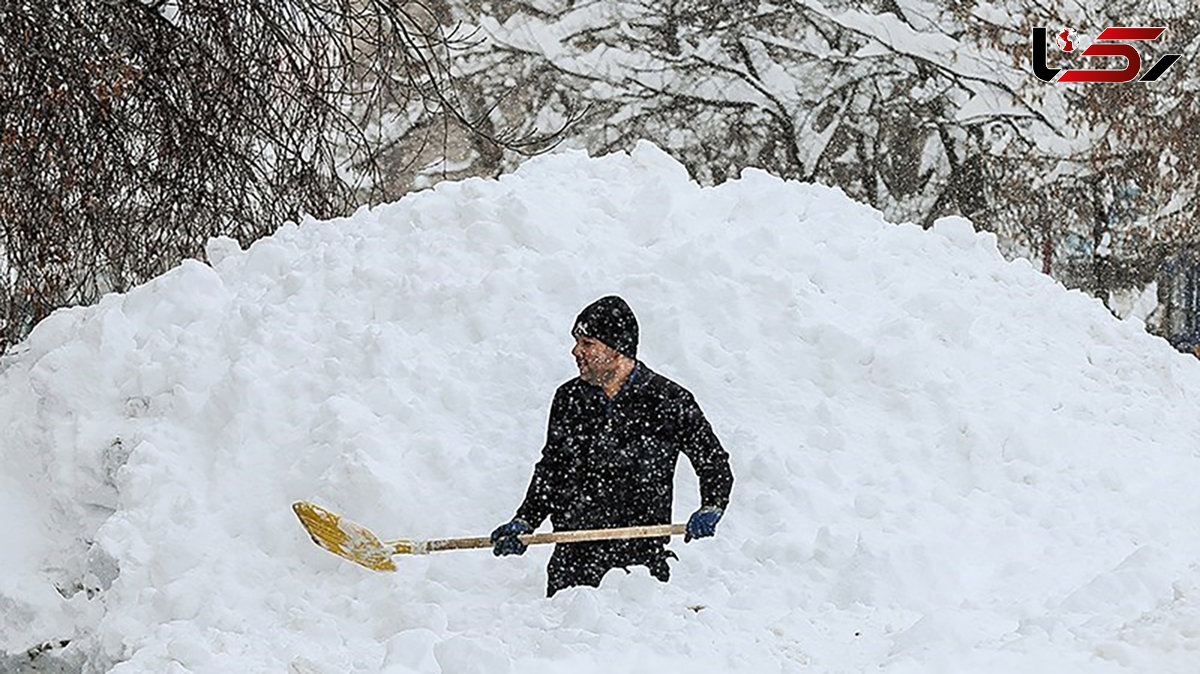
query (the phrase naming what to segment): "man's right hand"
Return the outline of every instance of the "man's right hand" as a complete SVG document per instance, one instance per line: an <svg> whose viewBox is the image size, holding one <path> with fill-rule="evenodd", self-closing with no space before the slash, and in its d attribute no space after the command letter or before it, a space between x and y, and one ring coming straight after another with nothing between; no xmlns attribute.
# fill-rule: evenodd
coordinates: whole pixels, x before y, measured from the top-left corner
<svg viewBox="0 0 1200 674"><path fill-rule="evenodd" d="M491 534L490 539L493 545L493 552L495 556L522 555L528 547L518 539L519 535L533 533L533 527L520 518L515 518L495 529Z"/></svg>

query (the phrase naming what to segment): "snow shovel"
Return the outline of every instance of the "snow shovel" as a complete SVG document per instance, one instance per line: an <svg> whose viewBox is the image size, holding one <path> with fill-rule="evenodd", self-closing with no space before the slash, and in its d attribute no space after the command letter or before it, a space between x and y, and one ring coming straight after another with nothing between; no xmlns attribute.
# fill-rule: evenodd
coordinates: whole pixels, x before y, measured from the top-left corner
<svg viewBox="0 0 1200 674"><path fill-rule="evenodd" d="M383 542L369 529L307 501L299 501L293 504L293 509L305 529L316 544L332 553L370 569L378 571L395 571L396 567L392 559L393 555L406 554L422 555L431 552L462 549L491 548L493 544L488 536L424 540L400 539ZM671 536L685 533L685 524L666 524L606 529L582 530L522 535L517 538L526 545Z"/></svg>

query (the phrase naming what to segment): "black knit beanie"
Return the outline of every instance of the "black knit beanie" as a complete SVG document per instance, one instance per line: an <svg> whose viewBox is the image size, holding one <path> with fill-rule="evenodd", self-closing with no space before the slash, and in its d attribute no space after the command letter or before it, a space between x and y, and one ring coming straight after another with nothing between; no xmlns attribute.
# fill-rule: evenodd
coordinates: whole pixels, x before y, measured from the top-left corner
<svg viewBox="0 0 1200 674"><path fill-rule="evenodd" d="M573 336L581 336L593 338L603 343L629 358L636 359L639 334L637 321L629 305L621 298L613 294L597 300L582 310L575 322L572 331Z"/></svg>

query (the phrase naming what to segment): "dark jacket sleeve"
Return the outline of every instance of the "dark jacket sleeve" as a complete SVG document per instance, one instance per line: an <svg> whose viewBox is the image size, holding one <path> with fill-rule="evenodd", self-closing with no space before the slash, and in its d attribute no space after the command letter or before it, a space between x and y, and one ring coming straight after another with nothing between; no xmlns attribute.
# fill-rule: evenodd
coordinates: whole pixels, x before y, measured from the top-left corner
<svg viewBox="0 0 1200 674"><path fill-rule="evenodd" d="M570 478L565 450L566 431L564 421L564 410L566 403L566 394L560 389L556 394L551 407L546 439L541 458L536 464L523 502L517 511L516 517L525 521L536 529L545 519L557 510L558 500Z"/></svg>
<svg viewBox="0 0 1200 674"><path fill-rule="evenodd" d="M700 408L690 393L686 393L681 400L679 423L681 448L688 457L698 477L702 507L716 507L724 509L728 506L733 480L728 454L723 448Z"/></svg>

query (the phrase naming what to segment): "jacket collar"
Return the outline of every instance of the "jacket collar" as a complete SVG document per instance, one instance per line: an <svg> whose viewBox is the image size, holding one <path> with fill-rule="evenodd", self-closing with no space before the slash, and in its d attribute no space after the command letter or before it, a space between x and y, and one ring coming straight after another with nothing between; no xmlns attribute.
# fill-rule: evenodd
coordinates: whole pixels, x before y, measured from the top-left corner
<svg viewBox="0 0 1200 674"><path fill-rule="evenodd" d="M619 398L627 391L640 386L645 375L646 370L640 361L636 361L634 366L627 378L623 383L617 394L613 399Z"/></svg>

